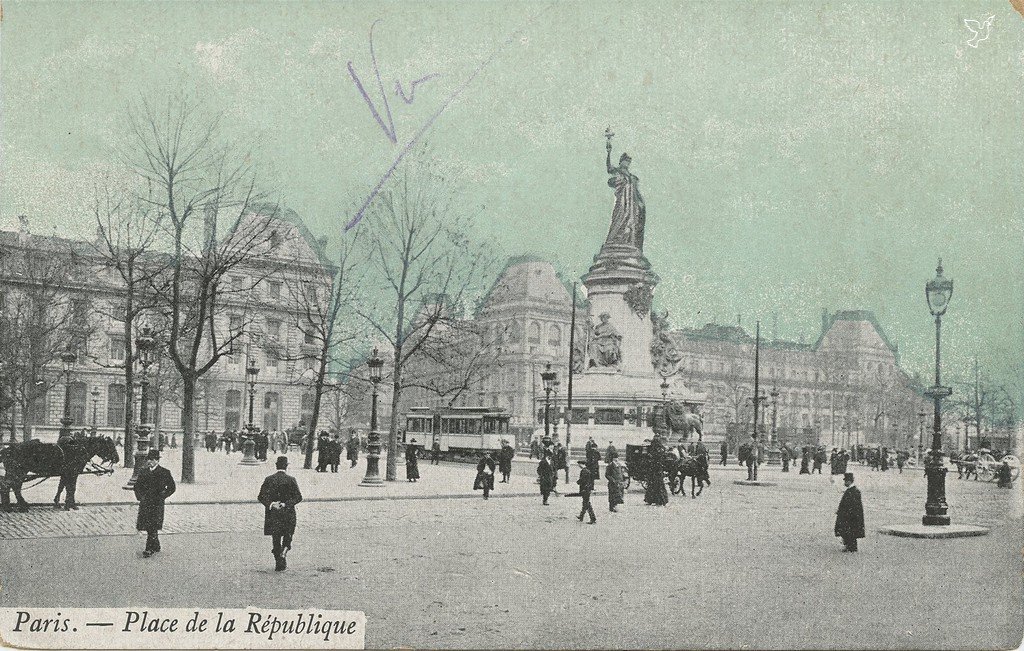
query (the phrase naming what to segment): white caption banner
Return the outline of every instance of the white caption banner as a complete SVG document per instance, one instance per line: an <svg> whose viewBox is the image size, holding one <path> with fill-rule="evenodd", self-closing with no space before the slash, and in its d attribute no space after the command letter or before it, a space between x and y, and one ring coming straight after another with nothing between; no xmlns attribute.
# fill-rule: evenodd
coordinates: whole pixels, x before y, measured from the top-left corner
<svg viewBox="0 0 1024 651"><path fill-rule="evenodd" d="M35 649L61 649L68 648L91 649L327 649L364 649L366 621L364 612L309 609L273 610L250 607L244 609L140 608L0 608L0 637L7 646Z"/></svg>

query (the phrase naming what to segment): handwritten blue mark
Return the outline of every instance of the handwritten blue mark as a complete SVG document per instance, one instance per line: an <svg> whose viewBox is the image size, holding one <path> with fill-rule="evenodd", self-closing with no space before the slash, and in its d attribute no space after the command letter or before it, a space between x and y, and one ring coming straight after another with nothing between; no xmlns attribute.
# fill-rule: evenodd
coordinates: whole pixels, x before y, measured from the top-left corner
<svg viewBox="0 0 1024 651"><path fill-rule="evenodd" d="M521 38L523 27L516 30L481 62L463 82L457 86L403 146L391 166L387 169L351 220L346 225L343 230L347 231L359 224L370 205L400 164L434 123L454 101L460 97L486 67L514 41ZM373 46L373 28L382 20L377 19L370 26L370 52L378 87L384 106L386 121L370 98L357 74L351 61L348 62L349 74L381 129L393 144L398 144L397 134L390 108L380 75ZM410 93L407 98L401 87L400 82L396 82L396 91L407 104L412 104L416 86L425 82L439 75L431 74L410 83ZM550 4L527 21L525 26L531 24L554 4Z"/></svg>

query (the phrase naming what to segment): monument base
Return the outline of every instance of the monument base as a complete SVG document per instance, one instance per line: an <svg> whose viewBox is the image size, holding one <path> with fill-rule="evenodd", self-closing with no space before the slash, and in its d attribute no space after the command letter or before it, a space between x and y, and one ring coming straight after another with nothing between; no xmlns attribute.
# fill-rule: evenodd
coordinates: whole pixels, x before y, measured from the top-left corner
<svg viewBox="0 0 1024 651"><path fill-rule="evenodd" d="M900 537L936 539L971 537L986 535L990 532L989 528L973 525L946 525L932 526L921 524L908 524L886 526L879 529L879 533Z"/></svg>

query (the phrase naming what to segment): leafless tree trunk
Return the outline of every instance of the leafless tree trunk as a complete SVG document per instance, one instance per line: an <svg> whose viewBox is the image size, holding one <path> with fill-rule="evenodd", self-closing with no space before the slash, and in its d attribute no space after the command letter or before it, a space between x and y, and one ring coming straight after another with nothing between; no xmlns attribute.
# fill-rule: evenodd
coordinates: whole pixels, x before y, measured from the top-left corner
<svg viewBox="0 0 1024 651"><path fill-rule="evenodd" d="M470 239L471 223L459 205L453 188L424 155L410 162L375 199L360 226L367 231L372 267L379 282L377 300L355 308L376 336L386 341L391 350L390 380L392 389L386 479L393 482L397 476L397 448L402 390L418 381L405 372L423 362L465 365L466 360L443 359L437 351L460 339L456 333L466 329L458 312L472 291L483 286L481 277L488 251L486 245ZM463 385L472 372L463 370L451 375L457 385Z"/></svg>
<svg viewBox="0 0 1024 651"><path fill-rule="evenodd" d="M133 139L125 157L149 191L141 198L162 216L165 251L169 251L168 265L152 287L169 322L169 331L163 336L167 353L181 377L183 436L181 481L194 483L194 401L197 381L224 356L232 353L232 345L245 331L227 328L233 298L240 300L275 270L265 262L281 243L276 241L277 206L259 205L261 196L256 190L256 178L248 157L220 144L217 119L206 118L198 108L183 100L168 102L167 108L160 111L145 101L128 115ZM244 287L232 285L230 272L245 269Z"/></svg>

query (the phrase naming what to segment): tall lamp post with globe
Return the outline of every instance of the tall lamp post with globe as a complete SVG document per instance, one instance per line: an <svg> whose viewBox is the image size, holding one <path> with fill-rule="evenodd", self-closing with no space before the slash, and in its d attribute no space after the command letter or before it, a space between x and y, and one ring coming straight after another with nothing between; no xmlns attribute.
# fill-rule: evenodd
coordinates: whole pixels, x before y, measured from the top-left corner
<svg viewBox="0 0 1024 651"><path fill-rule="evenodd" d="M551 369L551 364L547 363L545 370L541 374L545 396L544 419L544 427L545 439L550 440L551 429L550 426L550 401L551 393L554 389L557 378L557 372Z"/></svg>
<svg viewBox="0 0 1024 651"><path fill-rule="evenodd" d="M146 421L149 415L148 402L148 368L154 362L156 343L152 328L147 324L142 326L136 339L135 344L141 369L140 376L140 400L139 415L135 439L134 468L132 476L123 488L127 490L133 489L138 477L146 462L150 442L149 435L151 427Z"/></svg>
<svg viewBox="0 0 1024 651"><path fill-rule="evenodd" d="M370 428L367 444L367 464L366 473L359 486L375 487L384 485L379 473L379 463L381 447L380 440L380 434L377 430L378 424L377 406L378 396L378 386L382 379L382 371L384 363L376 347L367 363L372 390Z"/></svg>
<svg viewBox="0 0 1024 651"><path fill-rule="evenodd" d="M942 452L942 439L941 404L942 399L951 395L953 389L941 385L941 320L948 307L953 290L953 279L944 278L942 265L939 259L935 278L926 282L926 297L930 312L935 318L936 337L935 354L935 384L924 393L934 401L933 437L931 453L926 461L925 472L927 479L927 488L926 513L922 519L922 524L930 526L940 526L949 525L951 521L945 497L945 478L947 470L943 463Z"/></svg>
<svg viewBox="0 0 1024 651"><path fill-rule="evenodd" d="M248 382L249 401L248 404L248 421L243 443L243 457L239 465L259 465L259 461L255 458L255 446L254 435L255 431L254 418L254 403L256 391L256 381L259 373L259 369L254 358L250 355L246 369L246 375Z"/></svg>
<svg viewBox="0 0 1024 651"><path fill-rule="evenodd" d="M59 438L70 436L70 429L73 422L70 407L70 397L71 399L70 384L71 374L77 361L77 355L69 346L60 356L62 364L65 383L65 391L63 413L61 420L61 427L59 433Z"/></svg>

